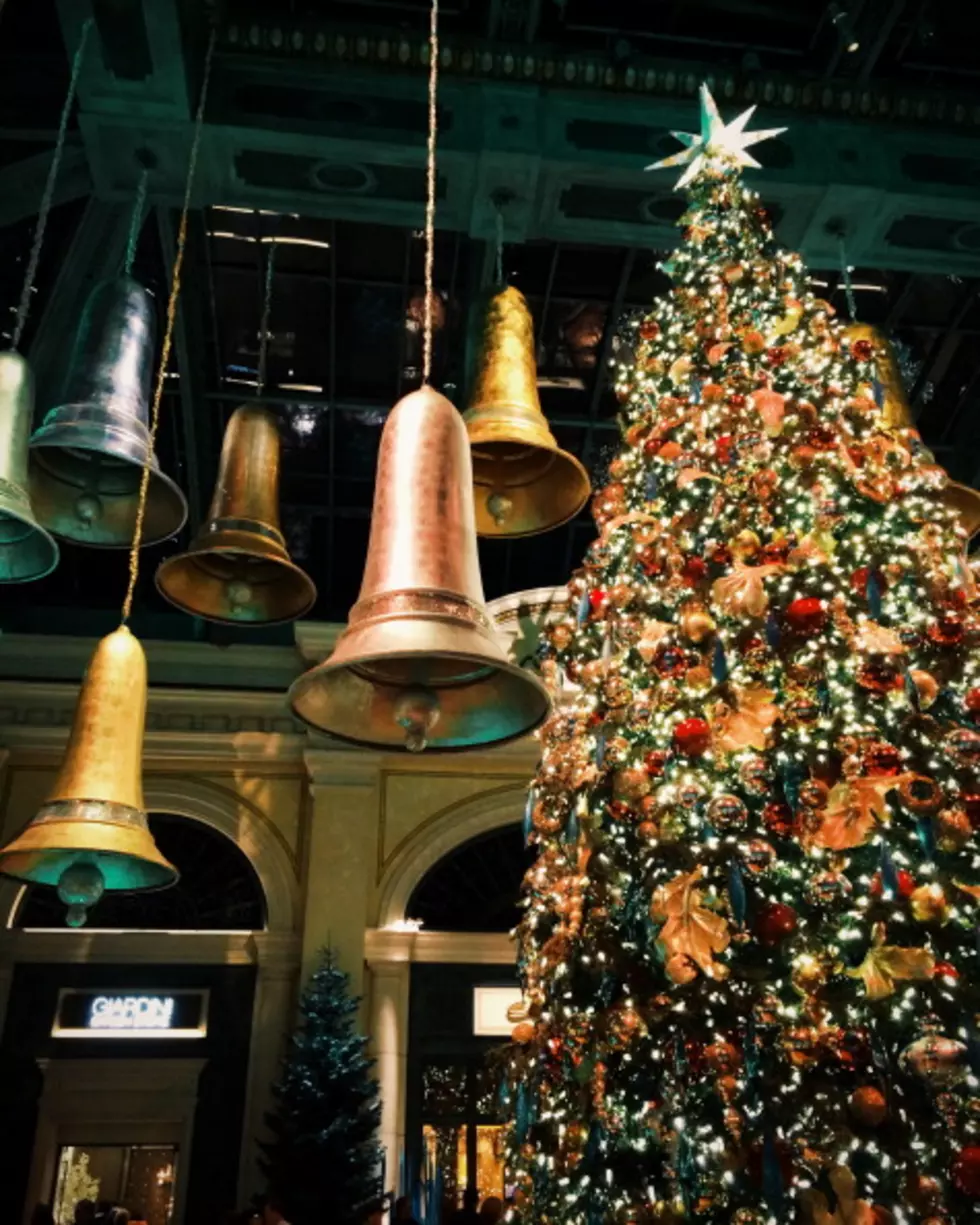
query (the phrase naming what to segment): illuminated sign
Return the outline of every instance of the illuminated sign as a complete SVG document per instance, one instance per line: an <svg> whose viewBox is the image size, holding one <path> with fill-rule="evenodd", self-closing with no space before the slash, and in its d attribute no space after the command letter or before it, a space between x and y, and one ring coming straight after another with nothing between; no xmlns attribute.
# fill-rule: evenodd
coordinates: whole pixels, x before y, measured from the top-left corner
<svg viewBox="0 0 980 1225"><path fill-rule="evenodd" d="M207 1034L207 991L190 991L124 993L90 990L65 990L60 993L57 1014L51 1035L61 1038L138 1038L163 1040L201 1038Z"/></svg>
<svg viewBox="0 0 980 1225"><path fill-rule="evenodd" d="M175 1001L173 997L144 996L109 996L101 995L95 997L90 1006L87 1024L88 1030L167 1030L172 1028Z"/></svg>

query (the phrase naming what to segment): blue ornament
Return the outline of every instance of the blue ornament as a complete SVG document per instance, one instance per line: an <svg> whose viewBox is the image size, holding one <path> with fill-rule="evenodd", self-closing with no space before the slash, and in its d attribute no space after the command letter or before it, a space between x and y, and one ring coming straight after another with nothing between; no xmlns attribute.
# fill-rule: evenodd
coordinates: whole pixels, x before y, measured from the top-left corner
<svg viewBox="0 0 980 1225"><path fill-rule="evenodd" d="M873 397L876 405L880 411L885 403L885 387L881 381L876 378L873 381Z"/></svg>
<svg viewBox="0 0 980 1225"><path fill-rule="evenodd" d="M916 822L916 830L919 841L922 847L925 860L930 861L934 859L936 846L935 839L935 832L930 818L919 817Z"/></svg>
<svg viewBox="0 0 980 1225"><path fill-rule="evenodd" d="M897 870L886 841L882 838L880 846L880 868L882 884L885 897L892 898L896 896L899 889L899 883Z"/></svg>
<svg viewBox="0 0 980 1225"><path fill-rule="evenodd" d="M721 683L725 682L728 678L729 672L724 648L720 639L715 640L712 656L712 675L716 682Z"/></svg>
<svg viewBox="0 0 980 1225"><path fill-rule="evenodd" d="M728 871L728 884L729 896L733 917L738 926L744 926L747 908L747 899L743 875L740 866L736 860L732 859L729 864Z"/></svg>
<svg viewBox="0 0 980 1225"><path fill-rule="evenodd" d="M904 691L912 708L916 711L920 711L920 703L919 692L909 669L907 667L903 676L903 681Z"/></svg>
<svg viewBox="0 0 980 1225"><path fill-rule="evenodd" d="M644 488L644 494L646 501L653 501L658 497L659 487L658 475L655 469L651 468L647 473L645 477Z"/></svg>
<svg viewBox="0 0 980 1225"><path fill-rule="evenodd" d="M523 816L522 828L525 844L529 842L532 831L532 815L535 802L535 792L532 786L528 791Z"/></svg>
<svg viewBox="0 0 980 1225"><path fill-rule="evenodd" d="M765 623L765 635L768 645L774 650L778 649L781 639L781 633L780 628L773 614L770 612L767 617Z"/></svg>
<svg viewBox="0 0 980 1225"><path fill-rule="evenodd" d="M784 1190L782 1172L775 1140L771 1132L767 1132L763 1144L763 1198L770 1209L776 1211L782 1203Z"/></svg>
<svg viewBox="0 0 980 1225"><path fill-rule="evenodd" d="M583 626L587 620L589 615L591 605L590 600L590 593L586 589L581 595L577 606L576 615L577 626Z"/></svg>
<svg viewBox="0 0 980 1225"><path fill-rule="evenodd" d="M882 611L882 590L881 581L874 571L869 571L866 583L866 596L871 617L876 621L880 620Z"/></svg>
<svg viewBox="0 0 980 1225"><path fill-rule="evenodd" d="M603 767L606 748L606 736L604 728L600 727L595 734L593 757L594 764L598 767Z"/></svg>

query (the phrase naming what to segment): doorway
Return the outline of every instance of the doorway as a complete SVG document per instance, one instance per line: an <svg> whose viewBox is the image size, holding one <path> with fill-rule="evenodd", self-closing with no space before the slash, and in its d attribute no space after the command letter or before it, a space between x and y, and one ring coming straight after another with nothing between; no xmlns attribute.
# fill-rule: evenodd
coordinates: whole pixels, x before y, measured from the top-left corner
<svg viewBox="0 0 980 1225"><path fill-rule="evenodd" d="M129 1145L86 1144L62 1144L58 1156L56 1182L52 1201L55 1225L73 1225L76 1205L84 1199L96 1204L101 1201L125 1208L133 1222L144 1222L148 1225L171 1225L174 1209L178 1154L177 1145L133 1144Z"/></svg>

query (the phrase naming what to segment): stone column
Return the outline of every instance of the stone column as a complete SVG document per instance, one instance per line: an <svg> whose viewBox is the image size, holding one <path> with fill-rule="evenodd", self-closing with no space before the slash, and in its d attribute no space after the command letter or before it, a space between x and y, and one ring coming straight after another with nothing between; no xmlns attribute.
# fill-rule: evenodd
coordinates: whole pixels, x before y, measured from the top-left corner
<svg viewBox="0 0 980 1225"><path fill-rule="evenodd" d="M382 1118L379 1138L385 1153L386 1190L398 1191L400 1161L405 1144L410 971L410 943L396 940L401 948L392 948L390 959L385 952L369 961L371 988L370 1036L372 1053L377 1061L376 1069L382 1104Z"/></svg>
<svg viewBox="0 0 980 1225"><path fill-rule="evenodd" d="M242 1205L264 1188L264 1179L258 1164L260 1155L259 1141L268 1137L264 1116L272 1107L271 1089L278 1076L295 1016L300 956L299 941L293 934L258 933L253 940L257 968L247 1078L241 1155L239 1164L238 1201Z"/></svg>
<svg viewBox="0 0 980 1225"><path fill-rule="evenodd" d="M381 791L379 756L371 751L312 749L304 753L313 803L306 870L306 894L302 949L302 974L304 983L316 967L320 950L329 943L336 953L340 967L349 973L352 993L363 994L365 936L375 884Z"/></svg>

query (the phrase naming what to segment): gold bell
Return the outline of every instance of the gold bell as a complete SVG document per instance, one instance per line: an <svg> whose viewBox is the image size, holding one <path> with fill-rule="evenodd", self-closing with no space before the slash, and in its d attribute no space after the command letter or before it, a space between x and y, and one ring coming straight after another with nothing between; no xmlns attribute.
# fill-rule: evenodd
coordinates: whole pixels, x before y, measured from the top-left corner
<svg viewBox="0 0 980 1225"><path fill-rule="evenodd" d="M293 682L288 698L294 714L309 724L344 740L385 749L453 751L508 741L533 729L548 714L549 698L539 679L510 662L485 607L476 546L470 455L463 421L447 398L425 386L400 400L389 416L381 437L368 554L359 598L331 657Z"/></svg>
<svg viewBox="0 0 980 1225"><path fill-rule="evenodd" d="M509 287L491 292L474 318L479 334L474 337L475 367L470 383L470 406L464 415L472 451L477 530L480 535L514 537L542 533L567 521L580 511L591 493L588 475L579 460L559 447L542 412L538 392L532 317L523 296L516 288Z"/></svg>
<svg viewBox="0 0 980 1225"><path fill-rule="evenodd" d="M143 648L125 626L99 641L82 683L66 752L51 794L32 821L12 842L0 850L0 873L32 883L55 886L69 909L65 920L74 927L84 923L87 911L106 890L129 891L160 888L176 882L177 871L158 851L148 828L141 783L142 746L147 695L147 670Z"/></svg>
<svg viewBox="0 0 980 1225"><path fill-rule="evenodd" d="M279 522L278 498L280 441L276 418L260 405L243 405L232 414L224 435L219 471L208 519L187 551L163 562L156 573L156 586L169 601L188 613L218 622L260 625L291 621L305 614L316 600L316 589L310 578L290 560Z"/></svg>
<svg viewBox="0 0 980 1225"><path fill-rule="evenodd" d="M853 323L846 327L845 334L850 341L867 340L874 346L877 378L883 393L881 412L884 427L899 435L914 435L914 440L921 442L904 386L895 352L888 340L877 328L867 324ZM980 492L960 483L949 481L940 494L941 502L956 514L968 537L973 537L980 528ZM929 461L934 463L934 457L926 450Z"/></svg>
<svg viewBox="0 0 980 1225"><path fill-rule="evenodd" d="M28 442L33 411L34 388L32 372L26 360L14 351L0 353L0 583L27 582L42 578L53 570L58 563L59 551L54 539L35 520L28 492Z"/></svg>

